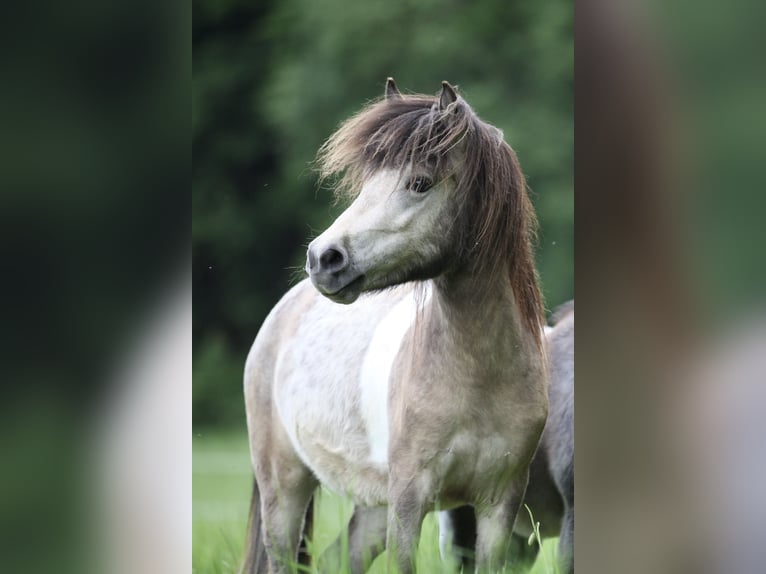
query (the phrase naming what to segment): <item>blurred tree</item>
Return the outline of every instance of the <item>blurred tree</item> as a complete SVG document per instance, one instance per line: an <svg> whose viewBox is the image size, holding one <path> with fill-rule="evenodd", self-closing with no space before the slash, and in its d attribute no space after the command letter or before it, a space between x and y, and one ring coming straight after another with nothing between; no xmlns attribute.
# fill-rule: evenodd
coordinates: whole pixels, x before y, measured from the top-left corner
<svg viewBox="0 0 766 574"><path fill-rule="evenodd" d="M307 240L325 227L338 212L328 192L318 191L310 165L319 146L342 120L354 113L363 103L381 95L386 77L393 76L404 91L436 93L444 79L455 83L480 116L501 129L518 154L531 187L541 223L539 263L546 299L552 307L573 295L573 3L563 0L466 2L461 0L390 0L383 2L289 0L253 4L238 0L198 0L194 2L194 85L193 108L194 148L193 210L194 284L194 416L196 425L236 423L242 420L241 373L246 353L263 319L302 268Z"/></svg>

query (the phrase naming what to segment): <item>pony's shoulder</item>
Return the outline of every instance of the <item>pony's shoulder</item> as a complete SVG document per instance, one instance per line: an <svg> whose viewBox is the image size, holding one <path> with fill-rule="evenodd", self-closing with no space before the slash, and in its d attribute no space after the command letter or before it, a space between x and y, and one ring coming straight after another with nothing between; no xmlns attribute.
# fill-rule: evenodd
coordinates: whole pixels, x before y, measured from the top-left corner
<svg viewBox="0 0 766 574"><path fill-rule="evenodd" d="M294 329L298 319L303 312L314 304L320 296L308 279L304 279L293 287L279 300L266 317L258 332L247 359L248 363L258 354L259 349L272 346Z"/></svg>

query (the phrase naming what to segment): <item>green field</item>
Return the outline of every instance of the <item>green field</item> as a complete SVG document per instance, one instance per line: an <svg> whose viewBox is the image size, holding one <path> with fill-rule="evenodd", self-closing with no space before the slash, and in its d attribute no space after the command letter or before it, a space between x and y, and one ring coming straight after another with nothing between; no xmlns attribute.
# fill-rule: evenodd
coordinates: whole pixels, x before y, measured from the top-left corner
<svg viewBox="0 0 766 574"><path fill-rule="evenodd" d="M201 574L231 574L237 572L243 546L252 482L252 475L248 454L246 433L243 428L239 433L196 433L193 440L193 572ZM324 490L318 496L313 547L314 551L320 553L335 540L346 524L352 512L352 504ZM424 523L417 562L419 572L436 573L456 571L454 565L442 563L439 553L436 519L430 514ZM546 540L531 574L555 573L555 540ZM385 571L385 557L381 556L375 562L370 572L379 574Z"/></svg>

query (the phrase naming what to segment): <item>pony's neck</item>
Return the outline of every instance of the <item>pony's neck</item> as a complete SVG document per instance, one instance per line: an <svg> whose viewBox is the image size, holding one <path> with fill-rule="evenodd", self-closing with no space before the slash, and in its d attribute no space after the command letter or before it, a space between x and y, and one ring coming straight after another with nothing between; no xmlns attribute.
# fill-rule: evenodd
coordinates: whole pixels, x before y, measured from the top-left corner
<svg viewBox="0 0 766 574"><path fill-rule="evenodd" d="M492 277L467 273L452 273L435 279L429 330L442 333L442 339L451 356L464 357L482 367L490 378L509 368L509 363L525 370L540 363L540 353L534 338L524 326L508 276L507 270L503 270Z"/></svg>

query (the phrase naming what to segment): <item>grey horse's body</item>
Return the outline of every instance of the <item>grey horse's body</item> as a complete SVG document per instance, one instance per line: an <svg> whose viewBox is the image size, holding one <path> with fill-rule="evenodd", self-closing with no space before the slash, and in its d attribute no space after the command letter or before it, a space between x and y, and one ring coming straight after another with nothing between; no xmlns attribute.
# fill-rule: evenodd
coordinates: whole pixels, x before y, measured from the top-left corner
<svg viewBox="0 0 766 574"><path fill-rule="evenodd" d="M563 309L564 313L556 322L549 337L549 349L551 376L549 391L550 411L539 452L561 498L563 510L560 520L559 559L563 572L574 572L574 307L572 303L571 310ZM551 515L549 522L556 524Z"/></svg>

